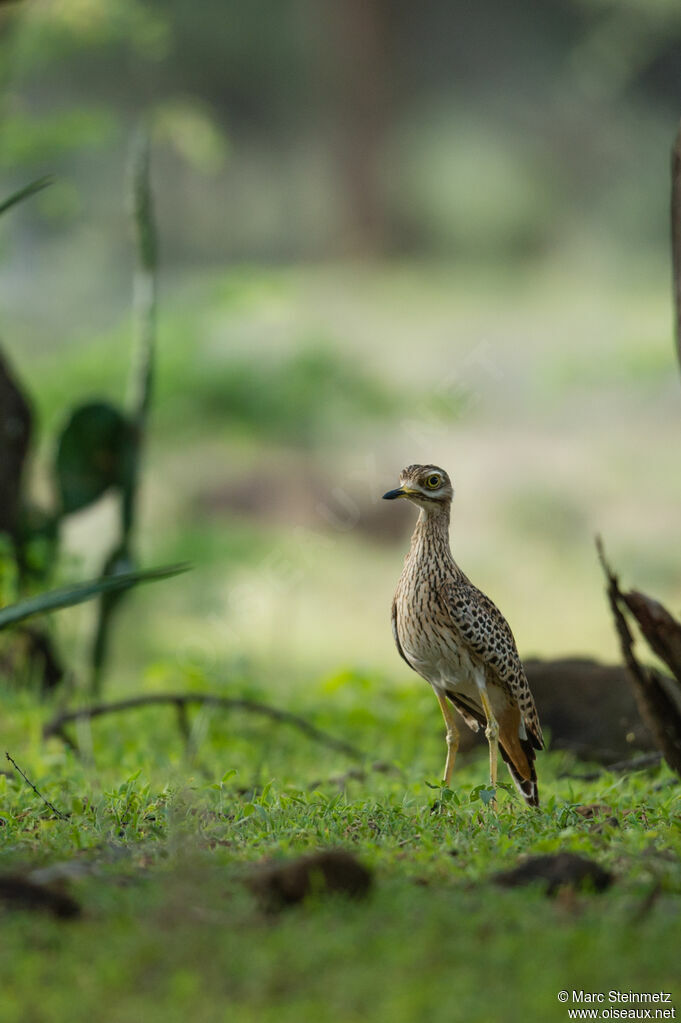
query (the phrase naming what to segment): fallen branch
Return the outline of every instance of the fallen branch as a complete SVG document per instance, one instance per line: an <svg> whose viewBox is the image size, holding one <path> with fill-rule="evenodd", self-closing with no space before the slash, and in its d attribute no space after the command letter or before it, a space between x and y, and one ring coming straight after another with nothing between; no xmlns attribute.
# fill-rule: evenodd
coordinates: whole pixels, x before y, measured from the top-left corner
<svg viewBox="0 0 681 1023"><path fill-rule="evenodd" d="M310 739L357 760L365 759L363 754L354 746L316 727L304 718L287 711L247 698L224 697L212 694L190 693L171 693L139 696L108 703L100 703L60 713L43 727L43 738L58 737L73 748L78 749L65 731L65 725L80 720L92 720L103 715L154 706L169 704L175 707L182 720L188 706L194 704L229 710L239 710L258 715L296 728Z"/></svg>
<svg viewBox="0 0 681 1023"><path fill-rule="evenodd" d="M668 653L676 647L670 640L670 633L681 631L681 626L657 603L634 591L625 594L620 590L618 580L606 560L600 536L596 542L600 561L607 579L607 592L620 642L621 651L630 674L640 713L654 737L656 745L673 771L681 775L681 715L677 701L670 693L669 684L679 684L679 666ZM667 680L657 669L641 665L634 652L634 638L623 612L625 607L636 619L646 638L658 655L664 657L676 678ZM656 621L662 625L656 638L654 636Z"/></svg>

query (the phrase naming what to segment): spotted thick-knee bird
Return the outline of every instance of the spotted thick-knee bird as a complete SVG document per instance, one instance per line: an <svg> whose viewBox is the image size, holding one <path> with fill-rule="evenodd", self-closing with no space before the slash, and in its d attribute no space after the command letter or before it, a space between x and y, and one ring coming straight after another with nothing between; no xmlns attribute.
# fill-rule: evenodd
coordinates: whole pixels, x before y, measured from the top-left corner
<svg viewBox="0 0 681 1023"><path fill-rule="evenodd" d="M398 651L408 665L430 683L438 700L446 725L447 756L443 781L449 786L459 741L455 708L474 732L483 726L489 745L491 786L497 788L497 750L501 754L520 793L529 805L539 805L534 751L543 749L543 739L537 711L509 624L494 603L471 583L452 557L449 540L450 509L454 490L446 471L434 465L410 465L401 472L399 487L384 494L384 499L406 498L421 509L392 605L392 628Z"/></svg>

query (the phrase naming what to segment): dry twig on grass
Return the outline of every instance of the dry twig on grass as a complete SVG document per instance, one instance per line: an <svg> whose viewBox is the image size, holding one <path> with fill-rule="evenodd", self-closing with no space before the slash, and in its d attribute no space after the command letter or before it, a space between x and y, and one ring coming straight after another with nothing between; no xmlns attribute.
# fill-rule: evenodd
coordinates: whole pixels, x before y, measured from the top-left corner
<svg viewBox="0 0 681 1023"><path fill-rule="evenodd" d="M26 783L45 804L50 809L61 819L67 820L69 816L63 813L40 792L14 760L7 751L6 758L12 765Z"/></svg>

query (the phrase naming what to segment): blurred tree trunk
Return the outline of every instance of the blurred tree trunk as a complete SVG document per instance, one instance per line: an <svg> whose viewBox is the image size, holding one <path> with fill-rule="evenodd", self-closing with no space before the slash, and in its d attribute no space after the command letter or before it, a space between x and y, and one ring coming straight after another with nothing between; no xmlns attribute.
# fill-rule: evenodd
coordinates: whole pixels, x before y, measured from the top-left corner
<svg viewBox="0 0 681 1023"><path fill-rule="evenodd" d="M32 418L29 404L11 373L7 363L0 350L0 533L7 533L17 545L18 541L18 521L21 505L21 487L24 464L28 451L31 436Z"/></svg>
<svg viewBox="0 0 681 1023"><path fill-rule="evenodd" d="M21 520L23 505L23 475L32 435L32 415L29 403L11 372L6 360L0 350L0 533L9 536L13 547L20 584L26 573L26 565ZM24 677L39 678L44 692L57 685L63 677L63 668L46 627L38 626L17 631L7 639L0 652L0 672L11 676L23 673Z"/></svg>
<svg viewBox="0 0 681 1023"><path fill-rule="evenodd" d="M678 359L681 365L681 126L679 127L672 154L671 224L673 284L674 293L676 342Z"/></svg>
<svg viewBox="0 0 681 1023"><path fill-rule="evenodd" d="M326 40L322 57L331 64L333 100L337 110L337 159L346 199L346 235L341 241L343 247L362 253L380 252L387 244L387 221L381 167L388 122L391 90L391 5L388 0L326 0Z"/></svg>

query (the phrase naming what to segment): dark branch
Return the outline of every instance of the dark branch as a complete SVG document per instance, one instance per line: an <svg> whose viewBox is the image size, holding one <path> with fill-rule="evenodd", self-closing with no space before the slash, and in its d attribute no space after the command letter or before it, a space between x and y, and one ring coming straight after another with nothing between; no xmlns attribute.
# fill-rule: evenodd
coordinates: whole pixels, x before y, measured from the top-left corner
<svg viewBox="0 0 681 1023"><path fill-rule="evenodd" d="M650 613L651 606L655 603L637 593L624 593L620 590L618 579L607 562L600 537L596 541L600 560L607 579L607 592L620 642L621 651L630 674L640 714L650 730L658 748L673 771L681 775L681 714L676 700L667 687L675 680L668 680L654 668L643 666L638 660L634 651L634 638L622 609L626 609L636 617L640 626L644 621L644 634L650 643L650 633L653 627L653 619ZM656 617L660 617L667 633L671 617L660 604ZM673 647L665 633L665 649L670 651ZM647 612L644 620L641 610L643 606ZM659 639L653 649L662 645ZM674 623L677 629L681 629L678 623Z"/></svg>
<svg viewBox="0 0 681 1023"><path fill-rule="evenodd" d="M101 703L58 714L44 726L43 733L45 738L56 736L73 746L73 742L68 740L64 729L67 724L79 720L91 720L106 714L167 704L174 705L179 714L189 705L196 704L230 710L239 710L258 715L279 723L291 725L314 741L343 753L356 760L363 760L363 754L354 746L319 729L304 718L287 711L247 698L224 697L211 694L189 693L170 693L133 697L109 703Z"/></svg>

